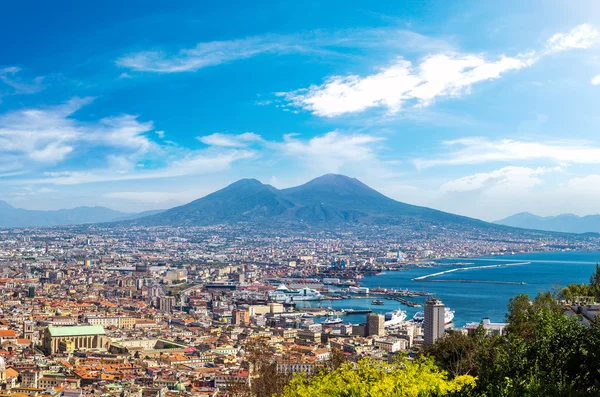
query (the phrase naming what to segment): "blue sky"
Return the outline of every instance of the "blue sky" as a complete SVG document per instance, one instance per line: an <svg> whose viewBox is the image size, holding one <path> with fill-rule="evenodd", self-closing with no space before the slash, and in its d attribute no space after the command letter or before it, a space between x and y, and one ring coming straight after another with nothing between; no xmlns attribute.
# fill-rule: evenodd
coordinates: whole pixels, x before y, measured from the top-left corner
<svg viewBox="0 0 600 397"><path fill-rule="evenodd" d="M82 205L101 205L125 211L167 208L193 200L241 178L253 177L279 188L294 186L330 171L355 177L397 200L490 220L526 210L545 216L568 212L584 215L600 212L600 112L600 4L596 1L432 1L222 2L218 3L150 1L23 1L3 4L0 16L0 62L0 198L18 207L36 209L67 208Z"/></svg>

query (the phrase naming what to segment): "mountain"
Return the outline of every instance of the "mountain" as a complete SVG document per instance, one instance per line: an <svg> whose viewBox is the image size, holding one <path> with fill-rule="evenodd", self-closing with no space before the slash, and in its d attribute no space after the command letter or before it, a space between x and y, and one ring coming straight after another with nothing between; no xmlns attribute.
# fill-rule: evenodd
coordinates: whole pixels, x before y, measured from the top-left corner
<svg viewBox="0 0 600 397"><path fill-rule="evenodd" d="M496 224L522 228L533 229L548 231L575 233L590 233L588 232L600 233L600 215L590 215L581 217L573 214L563 214L556 216L542 217L526 212L522 212L494 222Z"/></svg>
<svg viewBox="0 0 600 397"><path fill-rule="evenodd" d="M79 207L71 209L65 209L48 211L30 210L16 208L4 201L0 201L0 227L26 227L49 226L69 225L106 222L111 221L129 219L154 214L155 212L132 214L125 213L102 207Z"/></svg>
<svg viewBox="0 0 600 397"><path fill-rule="evenodd" d="M159 214L134 220L131 224L151 226L163 225L178 226L199 226L217 224L229 224L241 222L267 226L286 225L324 226L350 224L408 225L425 224L436 226L444 226L448 224L484 227L499 227L478 220L399 202L385 196L356 179L341 175L327 174L300 186L280 190L253 179L244 179L188 204L168 210Z"/></svg>

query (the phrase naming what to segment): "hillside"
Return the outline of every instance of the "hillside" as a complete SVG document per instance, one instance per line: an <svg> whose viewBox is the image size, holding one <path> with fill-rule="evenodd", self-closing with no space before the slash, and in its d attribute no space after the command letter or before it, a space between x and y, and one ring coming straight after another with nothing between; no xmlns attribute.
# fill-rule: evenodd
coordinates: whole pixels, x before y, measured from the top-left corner
<svg viewBox="0 0 600 397"><path fill-rule="evenodd" d="M33 227L54 226L84 224L105 222L129 219L134 219L137 217L149 215L156 212L151 212L135 214L116 211L105 207L79 207L71 209L65 209L44 211L40 210L31 210L16 208L4 201L0 201L0 227Z"/></svg>
<svg viewBox="0 0 600 397"><path fill-rule="evenodd" d="M493 223L514 227L558 232L575 233L590 233L588 232L600 233L600 215L590 215L581 217L573 214L563 214L555 216L542 217L526 212L513 215L501 220L496 221Z"/></svg>
<svg viewBox="0 0 600 397"><path fill-rule="evenodd" d="M496 226L482 221L396 201L383 195L356 179L340 175L328 174L297 187L279 190L254 179L244 179L188 204L151 216L138 219L130 223L149 226L160 225L183 226L221 224L244 222L269 225L283 225L300 224L310 226L325 226L349 224L377 224L381 225L424 224L439 226L460 225L468 225L487 228Z"/></svg>

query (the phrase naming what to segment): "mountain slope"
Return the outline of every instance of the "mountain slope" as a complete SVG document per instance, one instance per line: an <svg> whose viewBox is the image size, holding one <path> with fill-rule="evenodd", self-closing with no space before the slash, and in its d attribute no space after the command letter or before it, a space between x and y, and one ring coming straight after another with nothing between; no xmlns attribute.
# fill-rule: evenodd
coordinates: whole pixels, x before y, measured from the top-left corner
<svg viewBox="0 0 600 397"><path fill-rule="evenodd" d="M480 227L495 227L486 222L399 202L387 197L355 179L340 175L328 174L297 187L280 190L253 179L247 179L236 182L214 193L185 205L168 210L160 214L139 219L131 222L138 225L204 225L246 222L271 226L297 224L312 226L320 226L340 224L411 224L416 223L442 226L448 222L456 225L467 224Z"/></svg>
<svg viewBox="0 0 600 397"><path fill-rule="evenodd" d="M117 211L103 207L79 207L71 209L65 209L49 211L18 209L3 201L0 201L0 227L27 227L50 226L69 225L106 222L121 219L132 219L139 216L150 215L145 213L135 214L130 214Z"/></svg>
<svg viewBox="0 0 600 397"><path fill-rule="evenodd" d="M140 225L207 225L233 222L265 220L282 214L295 205L281 197L278 190L271 186L265 185L254 179L243 179L209 195L185 205L168 210L159 214L138 219L134 223Z"/></svg>
<svg viewBox="0 0 600 397"><path fill-rule="evenodd" d="M600 215L590 215L581 217L573 214L563 214L556 216L542 217L526 212L513 215L501 220L495 221L494 223L508 226L549 231L573 233L586 233L591 232L600 233Z"/></svg>

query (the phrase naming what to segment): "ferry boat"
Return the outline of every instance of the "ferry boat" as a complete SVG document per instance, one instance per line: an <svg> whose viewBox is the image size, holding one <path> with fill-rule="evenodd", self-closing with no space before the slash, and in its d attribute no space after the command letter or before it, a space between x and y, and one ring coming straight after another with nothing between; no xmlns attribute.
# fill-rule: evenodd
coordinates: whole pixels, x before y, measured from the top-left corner
<svg viewBox="0 0 600 397"><path fill-rule="evenodd" d="M362 314L367 314L372 313L372 310L370 309L343 309L341 310L345 315Z"/></svg>
<svg viewBox="0 0 600 397"><path fill-rule="evenodd" d="M324 325L334 325L342 323L344 321L339 317L329 317L321 323Z"/></svg>
<svg viewBox="0 0 600 397"><path fill-rule="evenodd" d="M384 305L384 302L380 300L376 300L378 299L374 300L370 303L373 305Z"/></svg>
<svg viewBox="0 0 600 397"><path fill-rule="evenodd" d="M446 306L444 316L445 321L445 325L450 324L453 320L455 313L455 311L449 309ZM425 312L422 311L418 312L413 316L413 320L416 322L423 322L424 320L424 313Z"/></svg>
<svg viewBox="0 0 600 397"><path fill-rule="evenodd" d="M309 301L319 301L323 299L323 296L317 291L313 289L305 287L298 290L292 290L288 288L285 284L281 284L275 291L269 293L269 298L276 302L286 302Z"/></svg>
<svg viewBox="0 0 600 397"><path fill-rule="evenodd" d="M407 314L404 310L399 309L398 310L386 313L385 312L384 321L384 327L389 327L400 324L402 322L407 318Z"/></svg>

